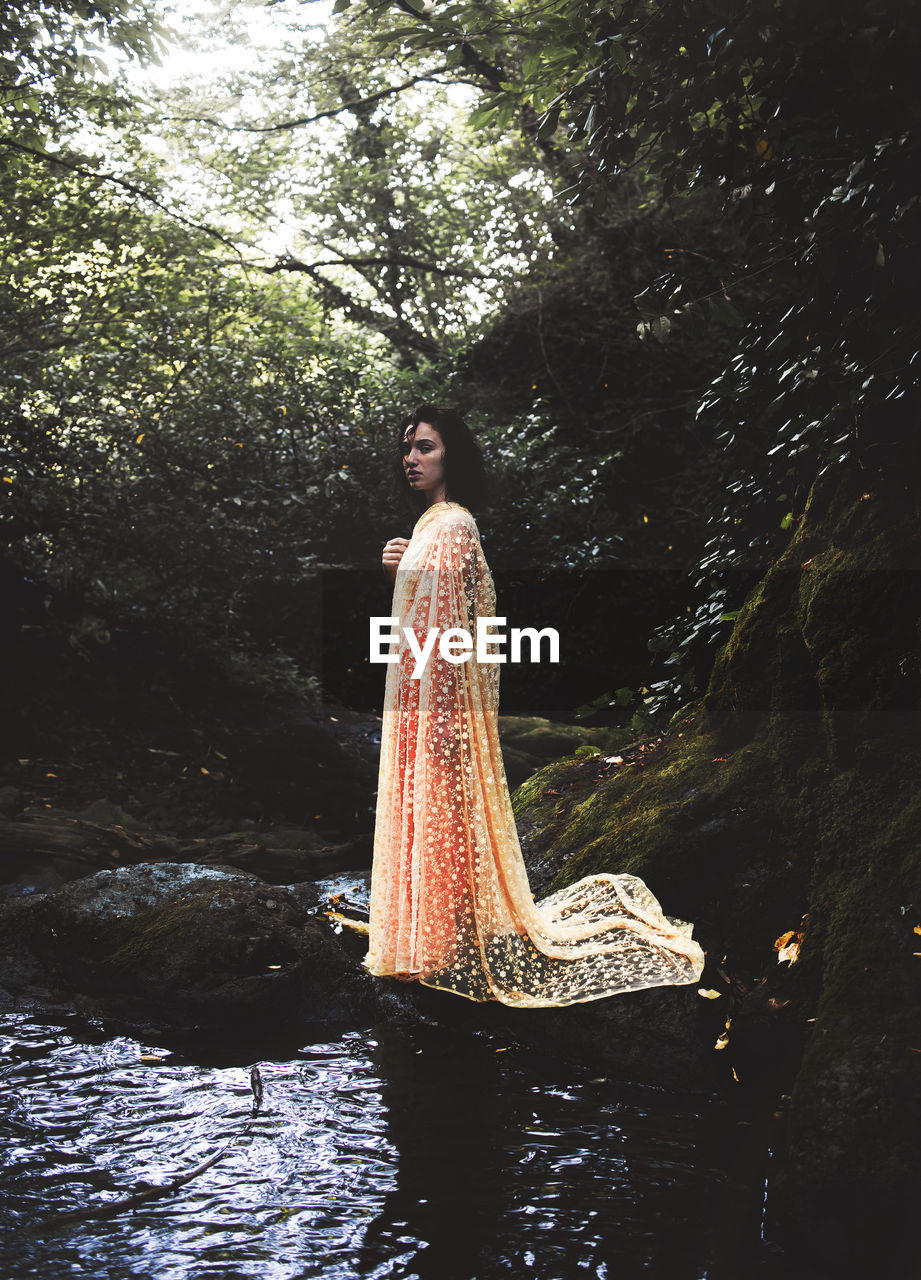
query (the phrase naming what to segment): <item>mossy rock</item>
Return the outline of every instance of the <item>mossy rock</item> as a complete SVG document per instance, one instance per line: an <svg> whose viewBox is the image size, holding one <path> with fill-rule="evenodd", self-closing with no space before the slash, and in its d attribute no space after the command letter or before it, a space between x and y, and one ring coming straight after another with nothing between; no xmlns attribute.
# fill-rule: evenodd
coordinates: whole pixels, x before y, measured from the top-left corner
<svg viewBox="0 0 921 1280"><path fill-rule="evenodd" d="M327 922L315 913L319 895L313 886L273 886L235 869L163 863L105 870L65 885L53 893L0 903L0 924L6 943L4 986L26 994L38 988L97 1001L101 1010L118 1010L121 1016L172 1029L221 1031L229 1027L270 1032L307 1023L359 1023L377 1013L373 982L344 951Z"/></svg>
<svg viewBox="0 0 921 1280"><path fill-rule="evenodd" d="M525 780L512 799L532 886L537 898L596 872L626 872L644 878L668 914L692 921L709 958L702 985L722 991L732 1023L720 1061L731 1088L771 1090L785 1117L767 1203L774 1230L822 1262L863 1260L878 1270L906 1256L908 1226L921 1191L921 957L921 765L921 500L903 481L872 477L848 462L820 475L789 543L745 601L701 699L677 712L659 740L624 750L622 765L599 758L557 760ZM781 967L775 942L788 932L802 937L798 959Z"/></svg>
<svg viewBox="0 0 921 1280"><path fill-rule="evenodd" d="M512 789L518 787L548 762L569 756L582 748L594 747L601 751L612 751L632 740L632 731L607 727L592 727L562 723L537 716L500 716L498 722L500 739L508 782Z"/></svg>
<svg viewBox="0 0 921 1280"><path fill-rule="evenodd" d="M603 749L611 749L632 738L629 730L568 724L537 716L500 716L498 723L502 741L545 761L565 756L582 744L591 744Z"/></svg>

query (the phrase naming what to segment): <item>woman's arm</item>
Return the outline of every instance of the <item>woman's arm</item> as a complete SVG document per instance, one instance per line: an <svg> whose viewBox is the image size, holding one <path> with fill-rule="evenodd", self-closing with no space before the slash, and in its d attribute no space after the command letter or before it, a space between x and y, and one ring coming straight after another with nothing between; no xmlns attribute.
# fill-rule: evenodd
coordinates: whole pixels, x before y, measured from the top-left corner
<svg viewBox="0 0 921 1280"><path fill-rule="evenodd" d="M460 628L468 632L475 645L475 605L479 573L476 530L465 520L453 519L440 528L426 556L424 569L427 603L424 630L437 628L439 637L449 629ZM425 722L424 737L429 751L444 762L457 763L465 745L470 687L472 655L466 662L453 663L442 657L436 642L424 675L420 708Z"/></svg>

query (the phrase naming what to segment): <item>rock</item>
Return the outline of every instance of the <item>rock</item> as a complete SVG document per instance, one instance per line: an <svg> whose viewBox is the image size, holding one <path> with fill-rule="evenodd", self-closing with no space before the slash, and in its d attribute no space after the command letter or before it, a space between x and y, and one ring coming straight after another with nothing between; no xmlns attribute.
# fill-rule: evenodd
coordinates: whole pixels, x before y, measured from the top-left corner
<svg viewBox="0 0 921 1280"><path fill-rule="evenodd" d="M90 997L99 1013L111 1013L134 1024L179 1029L227 1029L275 1031L302 1023L366 1023L378 1010L373 981L348 956L326 920L312 913L320 899L314 886L267 886L257 877L228 868L170 864L143 864L99 872L47 894L13 898L0 905L0 927L4 941L2 984L7 990L27 996L43 989L78 998Z"/></svg>
<svg viewBox="0 0 921 1280"><path fill-rule="evenodd" d="M141 831L150 830L141 822L119 805L110 801L106 797L94 801L80 810L76 812L75 816L98 826L115 827L120 826L132 831Z"/></svg>
<svg viewBox="0 0 921 1280"><path fill-rule="evenodd" d="M98 870L129 866L154 860L231 867L250 872L269 883L285 884L370 867L372 854L370 833L362 833L340 843L324 842L311 830L290 828L241 831L183 841L151 830L102 800L77 813L63 809L28 812L14 822L0 817L0 893L9 896L49 891ZM86 816L91 812L110 820L116 813L128 821L104 827Z"/></svg>
<svg viewBox="0 0 921 1280"><path fill-rule="evenodd" d="M379 1001L389 1020L399 1018L468 1028L472 1033L487 1030L513 1037L517 1042L582 1062L588 1062L627 1079L682 1089L711 1089L717 1083L721 1065L711 1048L725 1020L724 1002L702 1000L695 985L650 988L560 1008L517 1009L494 1002L472 1002L419 984L390 979L376 979ZM327 880L316 887L324 894L340 894L344 908L360 914L367 907L369 892L368 874ZM343 945L357 963L367 950L365 937L343 936Z"/></svg>
<svg viewBox="0 0 921 1280"><path fill-rule="evenodd" d="M825 1265L905 1276L921 1182L921 1022L921 745L921 669L918 640L921 617L921 503L900 477L886 480L850 463L823 469L789 541L742 605L701 700L677 714L659 745L623 755L621 766L571 759L546 766L515 792L514 807L533 889L549 893L597 871L642 877L667 913L693 922L714 976L701 982L726 997L711 1003L731 1020L727 1047L713 1056L745 1092L789 1099L776 1140L766 1208L768 1229L793 1250ZM800 934L800 951L781 979L776 939ZM648 1014L668 1019L664 997ZM589 1022L577 1034L591 1043Z"/></svg>
<svg viewBox="0 0 921 1280"><path fill-rule="evenodd" d="M15 893L30 893L53 890L65 882L83 877L98 869L116 867L123 863L179 857L180 844L171 837L129 830L121 826L105 827L63 809L31 813L27 811L14 821L0 816L0 885Z"/></svg>
<svg viewBox="0 0 921 1280"><path fill-rule="evenodd" d="M22 810L24 803L24 797L22 792L18 787L11 785L0 787L0 814L10 818Z"/></svg>
<svg viewBox="0 0 921 1280"><path fill-rule="evenodd" d="M506 774L511 788L519 786L549 761L570 755L579 747L593 745L602 750L613 750L621 743L630 739L630 732L620 729L565 724L537 716L499 716L498 725Z"/></svg>

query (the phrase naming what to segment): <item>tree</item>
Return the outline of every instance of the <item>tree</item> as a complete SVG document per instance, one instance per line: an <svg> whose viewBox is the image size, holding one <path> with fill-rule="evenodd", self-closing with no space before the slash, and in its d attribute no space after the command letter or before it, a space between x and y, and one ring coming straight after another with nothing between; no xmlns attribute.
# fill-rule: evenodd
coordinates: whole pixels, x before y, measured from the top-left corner
<svg viewBox="0 0 921 1280"><path fill-rule="evenodd" d="M693 615L661 630L654 643L675 657L721 638L721 619L736 616L727 584L731 571L751 580L777 555L798 518L817 469L851 455L865 468L916 469L919 391L914 310L921 226L915 179L919 164L917 76L921 29L915 5L859 0L802 7L791 0L758 0L740 12L729 4L637 0L603 3L413 5L407 0L372 0L356 5L340 0L341 11L408 14L411 22L383 28L383 47L446 56L457 69L485 59L503 69L499 84L482 77L477 122L507 121L529 109L539 114L538 136L567 149L579 173L567 196L598 215L631 174L642 174L657 199L689 208L716 192L731 234L723 256L676 251L670 269L637 297L639 330L649 340L670 344L680 332L705 336L722 329L735 346L698 404L694 425L723 449L722 474L711 489L705 553Z"/></svg>

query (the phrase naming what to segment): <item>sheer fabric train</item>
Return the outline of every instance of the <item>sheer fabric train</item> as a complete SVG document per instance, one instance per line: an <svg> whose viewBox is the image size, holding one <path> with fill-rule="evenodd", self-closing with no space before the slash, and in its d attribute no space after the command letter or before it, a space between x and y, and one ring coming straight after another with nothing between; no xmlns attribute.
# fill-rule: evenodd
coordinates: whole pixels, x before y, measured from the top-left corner
<svg viewBox="0 0 921 1280"><path fill-rule="evenodd" d="M398 660L387 667L370 902L369 947L363 966L375 976L411 976L424 984L474 999L528 1007L568 1005L645 987L696 982L705 958L687 923L666 916L643 881L631 875L593 874L535 903L521 853L498 736L499 664L468 660L454 665L441 656L437 642L419 678L411 678L417 661L402 631L411 627L421 648L430 629L463 628L475 638L477 617L495 616L495 590L472 513L455 502L438 502L427 508L416 524L397 571L391 613L399 619Z"/></svg>

